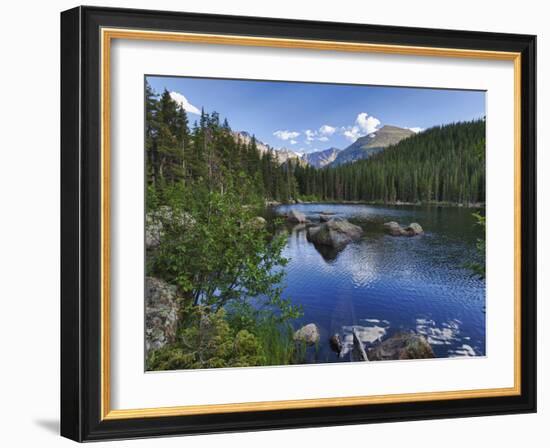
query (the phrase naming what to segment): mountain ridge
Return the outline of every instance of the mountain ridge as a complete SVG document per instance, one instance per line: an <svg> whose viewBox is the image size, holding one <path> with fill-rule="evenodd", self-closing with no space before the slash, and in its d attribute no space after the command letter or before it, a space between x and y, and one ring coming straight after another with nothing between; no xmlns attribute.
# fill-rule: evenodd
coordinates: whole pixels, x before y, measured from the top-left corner
<svg viewBox="0 0 550 448"><path fill-rule="evenodd" d="M343 150L333 147L324 150L307 153L302 156L302 159L306 161L309 165L319 169L329 165L336 160L337 156Z"/></svg>
<svg viewBox="0 0 550 448"><path fill-rule="evenodd" d="M395 144L406 138L413 136L415 132L408 129L392 125L384 125L383 127L371 133L361 137L339 153L335 160L329 166L338 166L349 163L368 158L390 146Z"/></svg>

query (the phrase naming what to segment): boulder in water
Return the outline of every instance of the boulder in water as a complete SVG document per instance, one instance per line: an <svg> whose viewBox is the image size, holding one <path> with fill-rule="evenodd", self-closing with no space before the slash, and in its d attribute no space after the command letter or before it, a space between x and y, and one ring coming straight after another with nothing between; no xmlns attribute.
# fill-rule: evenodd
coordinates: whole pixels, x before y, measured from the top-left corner
<svg viewBox="0 0 550 448"><path fill-rule="evenodd" d="M318 343L320 339L320 333L318 328L315 323L310 323L297 330L294 334L294 340L298 342L303 342L307 345L313 345Z"/></svg>
<svg viewBox="0 0 550 448"><path fill-rule="evenodd" d="M318 226L308 228L307 239L317 245L327 246L338 249L338 248L342 248L352 241L361 238L363 231L360 227L350 223L347 220L339 218L334 218Z"/></svg>
<svg viewBox="0 0 550 448"><path fill-rule="evenodd" d="M407 235L411 236L418 235L423 233L423 228L417 223L411 223L408 227L404 229L407 234Z"/></svg>
<svg viewBox="0 0 550 448"><path fill-rule="evenodd" d="M343 346L342 341L340 335L336 332L329 340L329 344L331 349L335 352L339 354L341 353Z"/></svg>
<svg viewBox="0 0 550 448"><path fill-rule="evenodd" d="M424 336L414 333L399 333L389 338L372 348L368 352L369 361L388 360L419 359L434 358L435 356L432 348Z"/></svg>
<svg viewBox="0 0 550 448"><path fill-rule="evenodd" d="M287 217L287 221L289 222L296 223L306 223L307 220L305 215L304 214L300 212L295 210L292 210L288 213Z"/></svg>
<svg viewBox="0 0 550 448"><path fill-rule="evenodd" d="M404 228L396 222L392 221L390 222L384 223L384 226L387 230L390 235L395 236L415 236L423 233L422 227L417 223L412 223L407 227Z"/></svg>

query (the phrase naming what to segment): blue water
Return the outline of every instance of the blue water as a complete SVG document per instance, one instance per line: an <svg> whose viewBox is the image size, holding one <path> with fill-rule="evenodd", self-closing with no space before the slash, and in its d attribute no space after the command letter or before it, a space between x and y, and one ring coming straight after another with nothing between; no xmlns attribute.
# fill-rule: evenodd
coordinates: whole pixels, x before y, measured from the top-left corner
<svg viewBox="0 0 550 448"><path fill-rule="evenodd" d="M321 340L311 362L347 362L351 341L351 329L354 327L367 347L400 331L413 330L425 335L438 357L469 356L485 356L485 282L476 278L463 266L475 256L476 239L482 236L470 209L454 207L379 206L330 204L298 204L281 206L272 211L278 216L294 209L301 211L312 221L318 221L319 212L324 211L332 213L362 227L365 233L361 240L351 243L340 252L320 250L306 240L306 225L287 226L289 237L283 255L290 260L286 268L285 288L283 296L302 306L304 315L296 322L297 326L313 322L321 329ZM403 225L418 221L426 233L413 237L393 237L386 234L382 223L394 220ZM338 332L345 340L345 348L340 357L329 348L328 338Z"/></svg>

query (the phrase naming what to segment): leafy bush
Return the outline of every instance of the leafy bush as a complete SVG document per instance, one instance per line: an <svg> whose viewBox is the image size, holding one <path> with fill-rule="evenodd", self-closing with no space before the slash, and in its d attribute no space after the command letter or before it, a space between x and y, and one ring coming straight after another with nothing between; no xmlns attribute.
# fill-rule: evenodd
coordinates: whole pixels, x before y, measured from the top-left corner
<svg viewBox="0 0 550 448"><path fill-rule="evenodd" d="M147 361L148 370L200 369L205 368L234 367L261 365L265 363L260 343L257 338L246 330L240 330L235 334L225 318L225 312L222 308L213 313L208 307L196 306L189 306L183 313L183 321L178 332L177 339L175 343L152 352Z"/></svg>

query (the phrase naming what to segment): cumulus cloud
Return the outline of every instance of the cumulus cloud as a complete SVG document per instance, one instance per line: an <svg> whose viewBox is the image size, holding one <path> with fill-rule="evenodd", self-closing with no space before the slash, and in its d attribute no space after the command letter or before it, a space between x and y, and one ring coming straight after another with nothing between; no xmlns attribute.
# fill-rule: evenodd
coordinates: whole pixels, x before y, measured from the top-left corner
<svg viewBox="0 0 550 448"><path fill-rule="evenodd" d="M355 124L351 126L343 127L340 130L342 134L347 139L352 142L356 141L358 138L366 135L371 134L377 130L382 122L378 118L369 115L365 112L361 112L356 116Z"/></svg>
<svg viewBox="0 0 550 448"><path fill-rule="evenodd" d="M375 132L381 123L380 120L372 116L369 116L366 112L362 112L358 114L356 120L356 124L361 130L365 135Z"/></svg>
<svg viewBox="0 0 550 448"><path fill-rule="evenodd" d="M333 135L336 131L336 128L332 126L325 124L326 125L322 125L319 129L319 134L321 134L323 136L329 136Z"/></svg>
<svg viewBox="0 0 550 448"><path fill-rule="evenodd" d="M286 130L278 130L273 133L276 137L280 139L285 141L288 140L292 140L299 136L300 134L299 132Z"/></svg>
<svg viewBox="0 0 550 448"><path fill-rule="evenodd" d="M342 128L342 133L346 139L347 139L352 142L356 141L358 138L362 136L360 132L360 129L356 126L351 126L346 128Z"/></svg>
<svg viewBox="0 0 550 448"><path fill-rule="evenodd" d="M410 128L406 128L414 132L415 133L419 133L423 131L425 129L418 127L408 127Z"/></svg>
<svg viewBox="0 0 550 448"><path fill-rule="evenodd" d="M290 144L293 145L294 145L298 143L297 140L290 140Z"/></svg>
<svg viewBox="0 0 550 448"><path fill-rule="evenodd" d="M306 137L306 141L310 142L314 140L318 132L308 129L304 131L304 133Z"/></svg>
<svg viewBox="0 0 550 448"><path fill-rule="evenodd" d="M336 128L328 124L324 124L316 130L306 129L304 132L306 144L310 144L314 141L320 141L325 142L329 140L329 139L337 130Z"/></svg>
<svg viewBox="0 0 550 448"><path fill-rule="evenodd" d="M170 93L170 97L187 112L193 114L200 115L200 110L189 102L183 94L173 91L171 92Z"/></svg>

